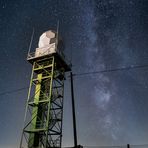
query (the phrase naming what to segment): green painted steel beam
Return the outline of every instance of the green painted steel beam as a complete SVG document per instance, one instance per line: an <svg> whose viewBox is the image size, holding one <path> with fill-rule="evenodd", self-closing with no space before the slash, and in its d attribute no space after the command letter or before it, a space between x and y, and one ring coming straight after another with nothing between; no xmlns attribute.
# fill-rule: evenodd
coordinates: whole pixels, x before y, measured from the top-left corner
<svg viewBox="0 0 148 148"><path fill-rule="evenodd" d="M37 126L37 121L39 120L38 117L39 112L39 108L38 106L34 106L33 109L32 119L31 126L32 124L31 128L31 132L32 131L36 130ZM41 88L42 74L43 73L39 74L38 74L37 78L39 82L36 86L35 91L34 103L37 104L39 103ZM37 147L39 143L39 135L36 133L31 133L29 136L29 141L28 146L29 148L32 147Z"/></svg>

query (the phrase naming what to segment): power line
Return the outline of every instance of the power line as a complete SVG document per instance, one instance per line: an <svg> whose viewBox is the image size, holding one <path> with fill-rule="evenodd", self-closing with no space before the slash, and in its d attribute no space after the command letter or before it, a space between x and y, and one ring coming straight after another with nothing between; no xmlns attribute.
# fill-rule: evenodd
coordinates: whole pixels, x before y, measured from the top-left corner
<svg viewBox="0 0 148 148"><path fill-rule="evenodd" d="M14 89L16 90L7 91L0 93L0 96L7 94L9 94L21 91L29 88L27 87L22 87L24 88Z"/></svg>
<svg viewBox="0 0 148 148"><path fill-rule="evenodd" d="M127 70L135 69L148 68L148 65L135 65L135 66L121 67L122 68L109 69L105 70L95 71L83 73L78 73L72 75L76 76L81 76L93 74L107 73L110 72L122 71Z"/></svg>
<svg viewBox="0 0 148 148"><path fill-rule="evenodd" d="M136 66L131 66L118 68L105 70L97 71L88 72L84 73L77 73L72 75L75 76L78 77L76 76L81 76L93 74L107 73L110 72L122 71L127 70L135 69L148 68L148 65L134 65ZM9 94L21 91L30 88L28 87L24 87L22 88L21 88L13 90L2 92L1 91L0 96L7 94Z"/></svg>

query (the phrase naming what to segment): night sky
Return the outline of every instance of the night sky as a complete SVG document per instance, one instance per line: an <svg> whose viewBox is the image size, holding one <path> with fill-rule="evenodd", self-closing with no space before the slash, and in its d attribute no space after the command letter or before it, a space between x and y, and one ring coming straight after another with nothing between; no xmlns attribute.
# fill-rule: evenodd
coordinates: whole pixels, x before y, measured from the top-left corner
<svg viewBox="0 0 148 148"><path fill-rule="evenodd" d="M56 29L58 19L60 23L59 31L65 43L65 55L72 61L74 74L111 69L122 68L132 66L148 64L148 0L27 0L1 0L0 3L0 68L0 148L15 148L19 145L22 128L25 109L25 104L27 97L27 89L11 93L2 93L4 92L11 91L29 86L30 77L32 65L26 61L29 44L33 28L35 29L32 51L37 47L38 39L43 32L52 29ZM78 143L84 145L126 145L127 143L134 144L148 144L148 67L143 68L134 69L78 76L74 77L75 102L76 108L77 125L78 135ZM63 129L63 146L73 146L71 107L70 82L68 75L65 84L64 116Z"/></svg>

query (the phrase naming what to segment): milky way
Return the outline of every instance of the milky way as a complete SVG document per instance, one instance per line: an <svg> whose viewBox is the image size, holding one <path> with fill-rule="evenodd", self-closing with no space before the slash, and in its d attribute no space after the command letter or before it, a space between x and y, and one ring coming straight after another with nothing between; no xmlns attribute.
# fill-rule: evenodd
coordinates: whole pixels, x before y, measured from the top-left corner
<svg viewBox="0 0 148 148"><path fill-rule="evenodd" d="M81 65L79 69L80 72L89 71L93 71L107 69L111 69L117 67L123 67L144 64L148 61L142 58L147 56L147 45L144 40L143 49L137 47L139 43L141 37L145 39L146 38L143 32L144 28L146 30L144 22L141 22L142 13L141 10L143 6L143 3L138 1L127 1L129 2L121 1L122 2L116 1L88 1L83 4L83 9L81 6L82 3L79 3L80 11L81 12L79 16L81 25L82 29L80 31L77 36L82 34L82 39L80 43L81 51L77 50L77 53L84 57L77 65ZM95 115L88 118L92 118L91 119L85 130L85 134L88 139L92 136L95 139L91 140L95 143L97 138L101 139L100 142L102 144L110 143L111 144L124 144L130 142L132 143L136 140L141 139L142 142L146 139L145 132L141 138L139 137L138 133L142 134L140 126L142 123L138 119L139 114L143 114L146 110L146 105L144 108L142 107L143 103L141 102L146 102L144 93L146 92L146 85L141 78L145 71L141 70L140 73L133 70L133 71L118 72L114 73L96 75L92 75L83 79L84 87L79 89L84 89L84 91L90 90L88 94L84 97L85 101L92 102L97 106L94 110L93 106L88 106L84 109L88 108L88 113ZM139 87L144 90L139 94ZM144 116L142 120L148 121ZM143 127L147 126L143 123ZM96 130L98 135L96 137Z"/></svg>
<svg viewBox="0 0 148 148"><path fill-rule="evenodd" d="M77 74L81 73L122 68L127 66L144 65L148 63L148 11L148 0L55 0L53 1L49 0L37 1L31 0L30 1L18 0L14 1L16 2L6 1L1 1L0 26L1 35L0 37L1 57L0 61L1 65L0 70L0 84L1 92L18 89L29 85L29 78L31 71L31 65L26 60L27 53L30 39L33 27L35 30L35 34L33 42L32 49L36 48L39 36L45 31L51 29L56 29L58 19L60 23L59 31L65 43L65 55L72 61L73 67L73 73ZM135 69L102 73L77 76L74 77L74 84L77 120L78 142L83 145L124 145L128 143L133 144L142 144L147 143L148 131L148 101L147 97L148 87L148 71L146 67L139 69ZM0 112L1 119L0 124L0 129L2 134L0 134L0 147L7 148L15 148L19 143L23 121L24 112L27 90L23 90L12 94L1 95ZM67 77L65 88L64 117L63 130L63 146L68 146L73 145L72 126L69 77Z"/></svg>

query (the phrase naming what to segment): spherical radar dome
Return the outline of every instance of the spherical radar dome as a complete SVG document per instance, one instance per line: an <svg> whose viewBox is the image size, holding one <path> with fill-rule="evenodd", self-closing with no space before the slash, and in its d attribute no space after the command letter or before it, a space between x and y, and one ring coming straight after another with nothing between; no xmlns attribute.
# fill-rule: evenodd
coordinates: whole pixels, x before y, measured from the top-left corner
<svg viewBox="0 0 148 148"><path fill-rule="evenodd" d="M48 45L56 42L56 32L51 30L44 32L40 37L38 45L39 49L40 48L48 46Z"/></svg>

